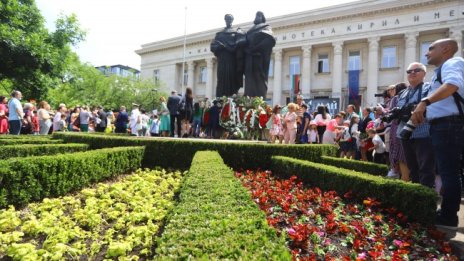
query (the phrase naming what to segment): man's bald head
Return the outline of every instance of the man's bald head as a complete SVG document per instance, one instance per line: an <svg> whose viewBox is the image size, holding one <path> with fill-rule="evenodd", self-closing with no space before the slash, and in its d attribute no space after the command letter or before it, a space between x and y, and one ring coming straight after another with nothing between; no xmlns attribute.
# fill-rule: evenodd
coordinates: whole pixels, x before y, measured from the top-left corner
<svg viewBox="0 0 464 261"><path fill-rule="evenodd" d="M440 39L434 42L435 46L440 46L441 48L452 56L458 51L458 44L456 40L448 38L444 39Z"/></svg>
<svg viewBox="0 0 464 261"><path fill-rule="evenodd" d="M445 62L447 60L453 57L454 55L458 50L458 45L457 41L452 39L447 38L445 39L441 39L437 40L431 44L428 51L426 55L428 64L439 66Z"/></svg>

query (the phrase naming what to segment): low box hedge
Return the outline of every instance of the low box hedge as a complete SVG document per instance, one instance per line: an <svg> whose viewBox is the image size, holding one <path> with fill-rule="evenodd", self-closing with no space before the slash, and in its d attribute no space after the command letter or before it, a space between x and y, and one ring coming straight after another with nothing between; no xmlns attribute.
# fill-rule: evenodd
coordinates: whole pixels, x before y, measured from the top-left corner
<svg viewBox="0 0 464 261"><path fill-rule="evenodd" d="M189 168L194 154L198 151L211 150L218 151L226 164L235 169L268 169L270 165L272 155L280 155L315 161L320 161L320 156L325 155L334 156L337 150L334 146L328 145L289 145L285 146L262 143L242 142L241 141L229 142L217 140L157 138L145 138L125 137L98 135L93 135L78 133L56 133L52 137L62 139L66 142L85 143L90 145L90 149L96 149L106 147L129 146L146 146L145 154L143 162L143 166L148 167L158 166L166 168L185 170Z"/></svg>
<svg viewBox="0 0 464 261"><path fill-rule="evenodd" d="M268 225L264 214L251 199L250 194L234 176L233 170L226 166L217 152L205 151L196 153L189 171L181 187L179 202L171 214L162 236L158 241L158 246L156 250L157 255L156 259L165 260L188 260L192 259L211 260L291 260L291 256L287 248L283 237L278 237L273 229Z"/></svg>
<svg viewBox="0 0 464 261"><path fill-rule="evenodd" d="M287 178L292 175L296 175L309 185L318 187L324 190L335 190L339 195L343 195L351 190L357 199L375 198L381 202L385 207L394 207L408 216L412 220L427 224L431 224L434 220L438 197L435 191L427 187L417 184L403 182L399 180L392 180L359 172L354 171L312 162L279 156L274 156L272 159L272 170L275 175Z"/></svg>
<svg viewBox="0 0 464 261"><path fill-rule="evenodd" d="M349 159L345 159L327 156L321 156L321 163L333 166L347 169L367 173L372 175L381 176L386 176L389 170L389 168L387 165L368 162Z"/></svg>
<svg viewBox="0 0 464 261"><path fill-rule="evenodd" d="M30 139L24 138L25 139L19 138L21 139L0 139L0 145L13 145L32 144L56 144L63 143L63 140L56 139L40 138L34 138Z"/></svg>
<svg viewBox="0 0 464 261"><path fill-rule="evenodd" d="M107 178L132 171L140 167L144 151L144 147L120 147L106 149L49 156L41 156L21 158L13 158L0 161L0 207L4 207L10 204L20 206L32 201L40 200L46 197L53 197L60 196L72 191L76 190Z"/></svg>
<svg viewBox="0 0 464 261"><path fill-rule="evenodd" d="M10 145L2 146L1 149L0 159L4 159L16 157L41 156L76 152L85 151L88 149L89 145L85 144L69 143L71 144L22 144L21 146L15 145Z"/></svg>

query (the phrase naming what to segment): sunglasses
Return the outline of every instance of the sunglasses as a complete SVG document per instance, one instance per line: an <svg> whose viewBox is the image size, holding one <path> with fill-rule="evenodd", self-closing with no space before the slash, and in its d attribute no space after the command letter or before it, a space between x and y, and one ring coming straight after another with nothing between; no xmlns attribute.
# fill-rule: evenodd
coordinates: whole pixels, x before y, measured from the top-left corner
<svg viewBox="0 0 464 261"><path fill-rule="evenodd" d="M411 69L406 71L407 74L410 74L414 72L414 73L418 73L423 71L423 70L419 68L414 68L416 69Z"/></svg>

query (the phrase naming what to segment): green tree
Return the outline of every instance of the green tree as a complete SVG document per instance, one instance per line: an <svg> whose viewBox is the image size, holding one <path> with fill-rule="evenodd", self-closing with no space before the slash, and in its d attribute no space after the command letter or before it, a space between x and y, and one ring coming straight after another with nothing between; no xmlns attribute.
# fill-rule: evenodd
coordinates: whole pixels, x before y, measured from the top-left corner
<svg viewBox="0 0 464 261"><path fill-rule="evenodd" d="M70 44L75 44L84 39L85 33L80 29L75 15L60 17L56 23L57 28L55 32L49 33L44 24L44 19L36 5L34 0L1 0L0 6L0 86L3 92L9 93L13 88L21 90L26 98L30 98L41 99L47 93L47 89L63 80L69 58L73 53L70 48Z"/></svg>

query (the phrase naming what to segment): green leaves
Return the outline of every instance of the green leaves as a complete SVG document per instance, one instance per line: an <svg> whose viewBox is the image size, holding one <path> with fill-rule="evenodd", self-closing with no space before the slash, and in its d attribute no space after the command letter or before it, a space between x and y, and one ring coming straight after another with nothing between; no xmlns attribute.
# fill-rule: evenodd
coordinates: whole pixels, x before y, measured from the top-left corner
<svg viewBox="0 0 464 261"><path fill-rule="evenodd" d="M106 149L49 156L42 156L8 159L0 164L0 179L2 186L0 186L0 208L10 204L19 205L23 205L31 201L38 200L51 196L59 196L107 178L116 176L123 173L137 169L140 165L144 151L144 147L117 147L119 148ZM20 139L8 139L11 141L20 141ZM1 142L7 139L0 139Z"/></svg>
<svg viewBox="0 0 464 261"><path fill-rule="evenodd" d="M45 199L40 203L33 203L18 212L12 207L6 210L0 210L0 259L9 257L20 260L57 260L70 259L74 260L85 259L95 260L103 257L124 260L135 260L140 257L149 257L153 255L152 250L155 238L167 214L174 206L172 202L175 192L179 189L182 173L161 171L139 170L135 173L110 184L101 183L92 188L85 189L75 195L52 199Z"/></svg>

